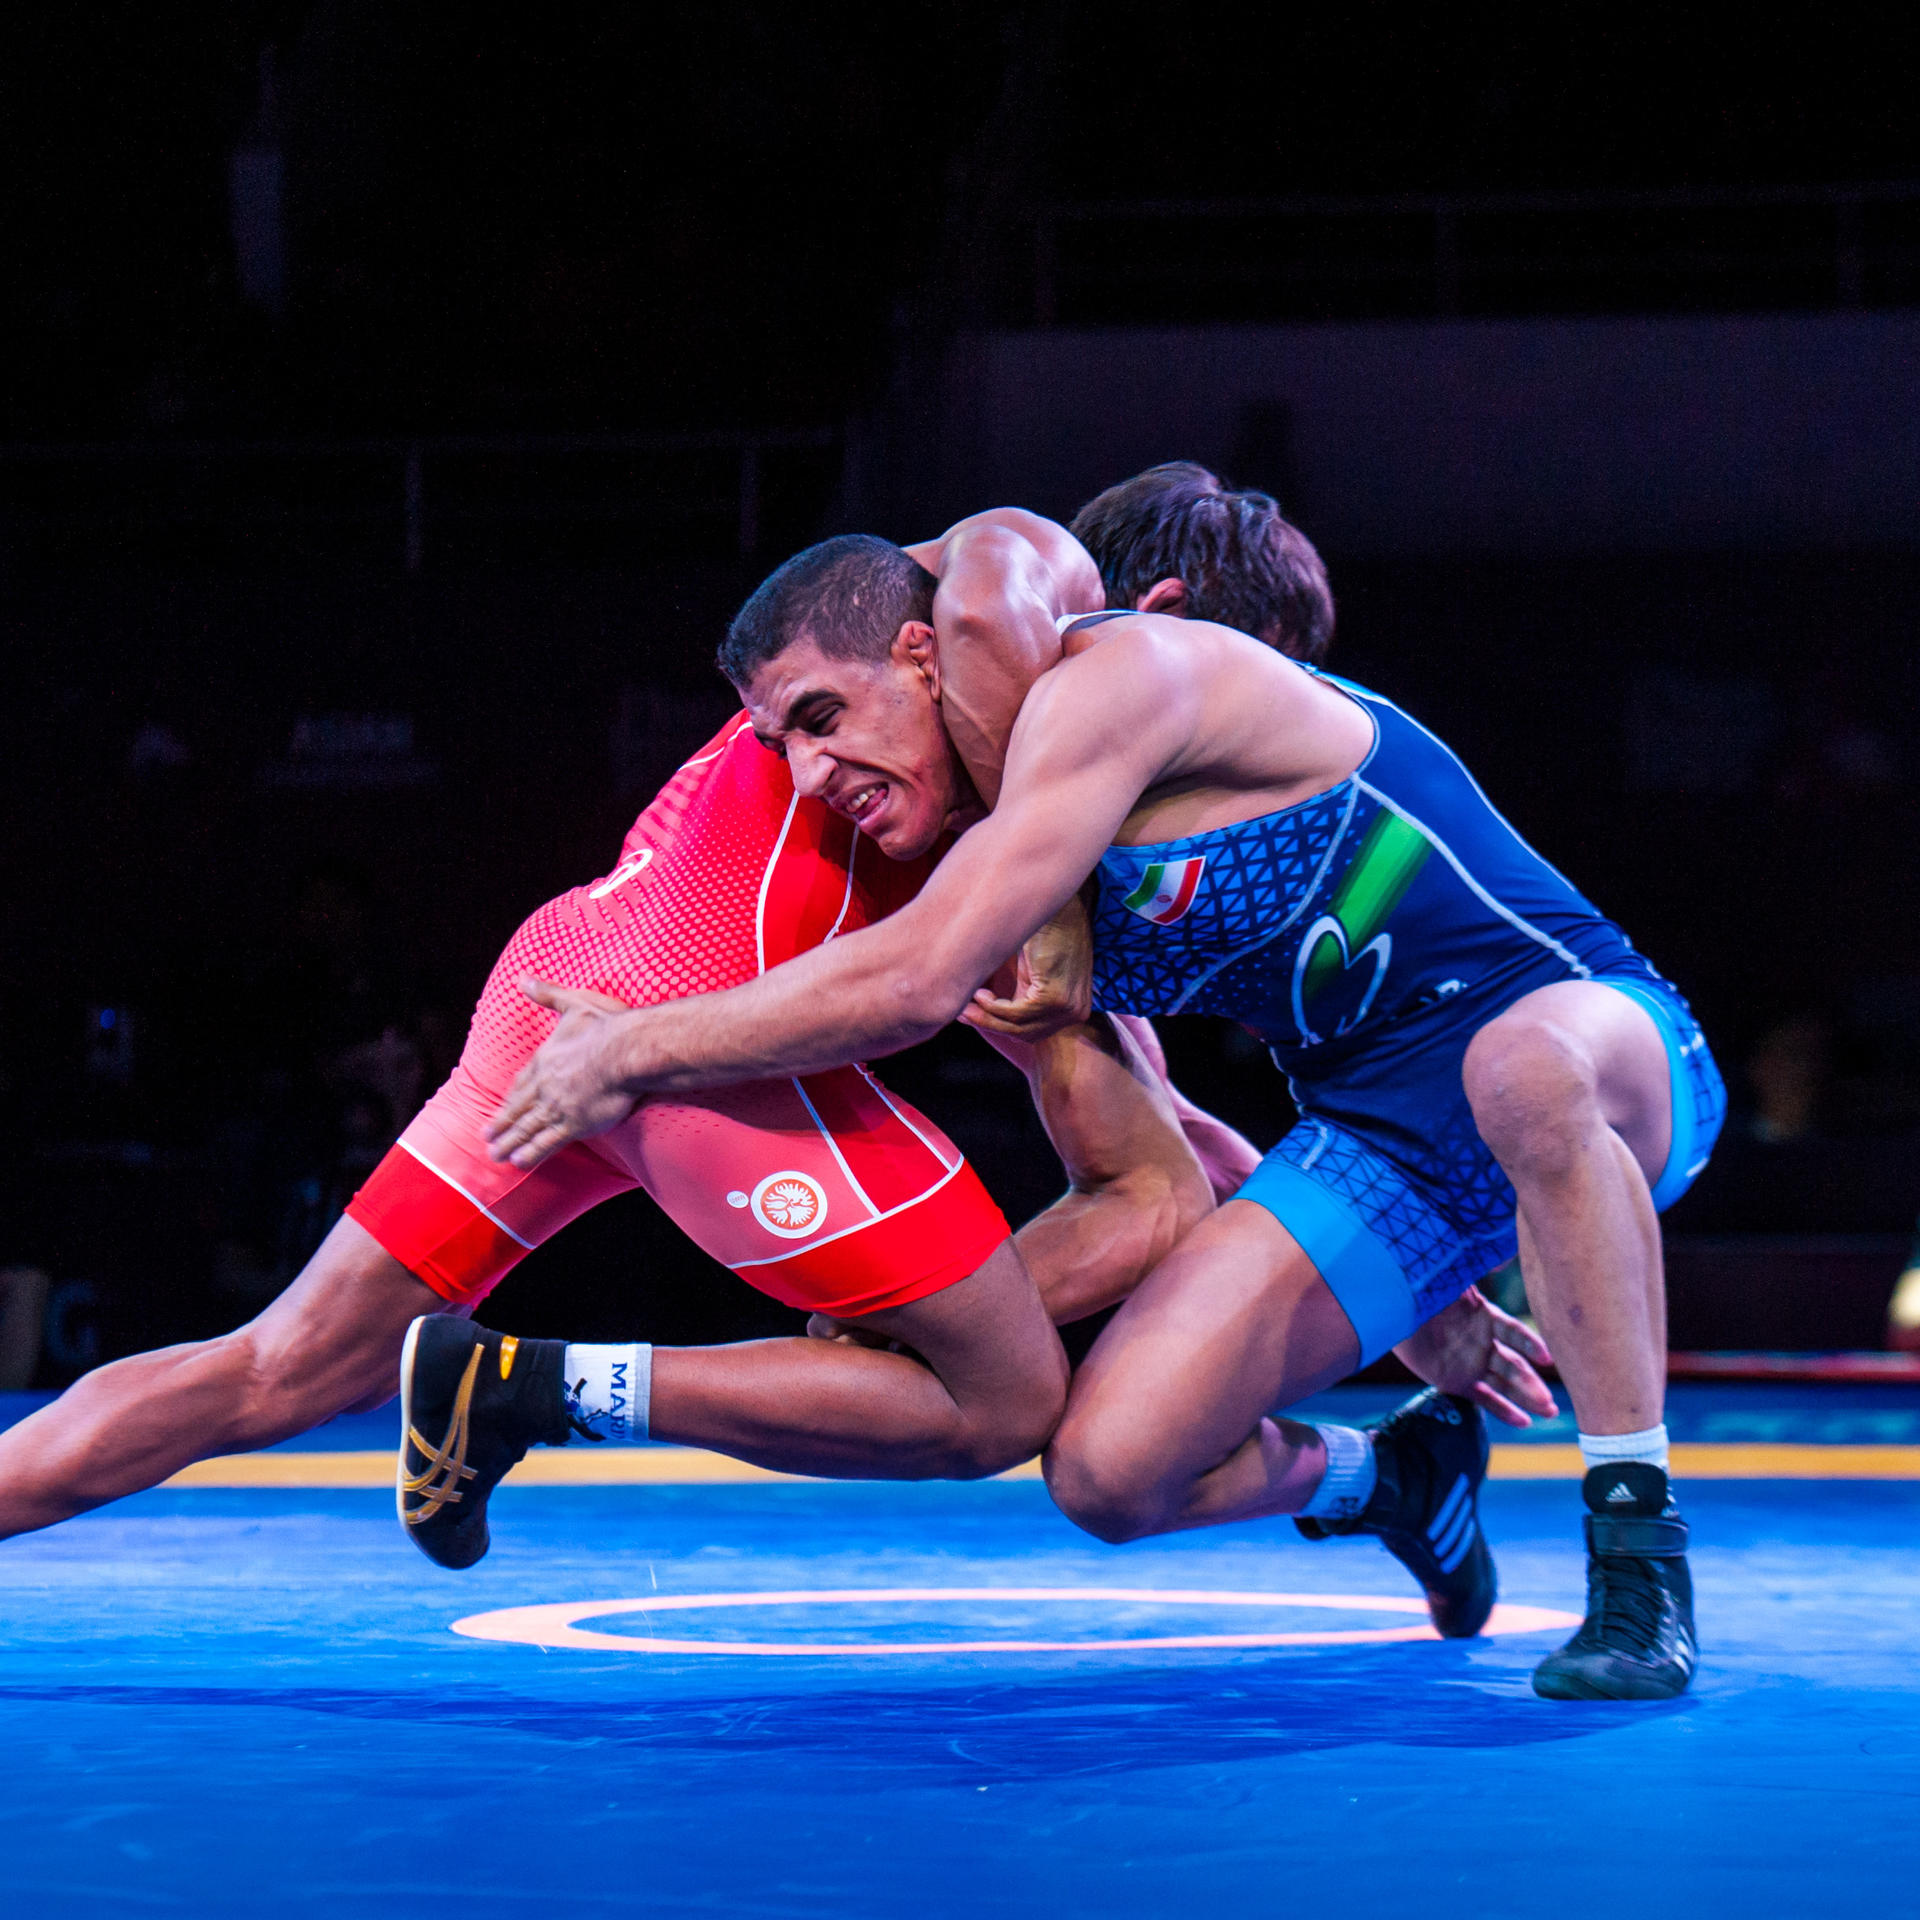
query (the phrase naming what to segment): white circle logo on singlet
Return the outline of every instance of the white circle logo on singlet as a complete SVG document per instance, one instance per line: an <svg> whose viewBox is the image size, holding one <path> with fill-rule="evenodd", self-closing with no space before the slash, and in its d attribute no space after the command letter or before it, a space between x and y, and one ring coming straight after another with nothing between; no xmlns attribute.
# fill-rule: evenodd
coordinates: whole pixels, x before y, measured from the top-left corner
<svg viewBox="0 0 1920 1920"><path fill-rule="evenodd" d="M750 1199L751 1212L763 1227L780 1238L797 1239L811 1236L823 1226L827 1210L827 1196L811 1177L798 1171L783 1171L766 1176L753 1190Z"/></svg>

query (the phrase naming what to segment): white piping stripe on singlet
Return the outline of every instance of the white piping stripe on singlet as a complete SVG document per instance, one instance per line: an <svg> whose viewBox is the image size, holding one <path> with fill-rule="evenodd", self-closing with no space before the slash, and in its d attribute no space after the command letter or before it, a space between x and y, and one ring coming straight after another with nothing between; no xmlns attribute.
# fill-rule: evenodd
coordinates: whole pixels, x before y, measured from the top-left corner
<svg viewBox="0 0 1920 1920"><path fill-rule="evenodd" d="M957 1170L960 1161L949 1163L935 1145L891 1098L884 1087L864 1064L855 1063L856 1069L893 1114L920 1140L939 1165L951 1172Z"/></svg>
<svg viewBox="0 0 1920 1920"><path fill-rule="evenodd" d="M876 1215L873 1220L861 1222L779 1255L737 1263L729 1263L730 1270L740 1272L756 1267L775 1264L815 1250L848 1235L862 1231L924 1202L943 1188L960 1171L960 1163L949 1170L928 1189L911 1199Z"/></svg>
<svg viewBox="0 0 1920 1920"><path fill-rule="evenodd" d="M796 790L791 799L779 834L764 871L757 900L755 925L757 968L758 973L765 974L767 968L764 939L764 915L771 882L797 810L799 796Z"/></svg>
<svg viewBox="0 0 1920 1920"><path fill-rule="evenodd" d="M745 716L741 716L741 723L728 738L710 752L693 758L681 765L680 771L707 764L720 757L733 746L750 726Z"/></svg>
<svg viewBox="0 0 1920 1920"><path fill-rule="evenodd" d="M847 861L846 883L842 904L835 922L823 938L822 944L834 938L841 929L850 908L854 881L854 869L860 837L859 831L856 826L853 830Z"/></svg>
<svg viewBox="0 0 1920 1920"><path fill-rule="evenodd" d="M1443 839L1387 795L1365 781L1356 779L1356 785L1377 800L1383 808L1400 818L1429 841L1482 903L1522 934L1551 951L1580 979L1592 979L1592 969L1561 943L1506 906L1478 882Z"/></svg>
<svg viewBox="0 0 1920 1920"><path fill-rule="evenodd" d="M489 1221L518 1245L529 1252L535 1250L535 1244L524 1239L487 1207L462 1184L432 1162L405 1139L401 1139L396 1144L467 1201Z"/></svg>
<svg viewBox="0 0 1920 1920"><path fill-rule="evenodd" d="M873 1203L854 1175L831 1130L825 1125L799 1079L795 1076L791 1083L828 1147L855 1195L874 1217L879 1217L880 1210Z"/></svg>
<svg viewBox="0 0 1920 1920"><path fill-rule="evenodd" d="M1342 688L1365 704L1372 703L1392 711L1449 759L1480 801L1521 850L1534 860L1571 892L1584 898L1570 880L1527 841L1491 801L1472 772L1447 744L1416 719L1382 696L1369 692L1361 692L1350 683L1341 682ZM1380 731L1376 720L1376 739ZM1364 773L1364 761L1359 772Z"/></svg>
<svg viewBox="0 0 1920 1920"><path fill-rule="evenodd" d="M1181 993L1167 1011L1169 1015L1181 1012L1195 994L1224 969L1264 947L1289 929L1312 900L1345 836L1357 805L1357 777L1348 776L1352 784L1345 813L1312 877L1296 905L1278 925L1253 942L1203 970ZM1308 805L1312 800L1296 804Z"/></svg>

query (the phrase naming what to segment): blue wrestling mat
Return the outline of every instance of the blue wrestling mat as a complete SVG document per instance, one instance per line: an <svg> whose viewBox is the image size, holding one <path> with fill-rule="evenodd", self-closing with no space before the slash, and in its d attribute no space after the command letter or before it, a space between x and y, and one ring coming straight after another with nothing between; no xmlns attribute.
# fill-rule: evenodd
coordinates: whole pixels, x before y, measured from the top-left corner
<svg viewBox="0 0 1920 1920"><path fill-rule="evenodd" d="M380 1485L206 1484L165 1489L0 1549L0 1720L8 1766L0 1907L7 1915L471 1915L1068 1916L1579 1916L1915 1912L1920 1795L1920 1398L1910 1389L1676 1388L1674 1434L1740 1478L1685 1477L1705 1655L1696 1692L1671 1706L1551 1705L1530 1695L1528 1669L1565 1631L1529 1623L1582 1604L1576 1487L1550 1468L1566 1435L1509 1454L1485 1501L1513 1629L1466 1645L1421 1640L1404 1575L1372 1542L1305 1543L1282 1521L1109 1549L1070 1528L1031 1477L957 1487L697 1479L698 1460L636 1485L510 1485L497 1496L495 1553L467 1575L441 1573L405 1546ZM268 1457L320 1477L382 1445L392 1417L370 1416Z"/></svg>

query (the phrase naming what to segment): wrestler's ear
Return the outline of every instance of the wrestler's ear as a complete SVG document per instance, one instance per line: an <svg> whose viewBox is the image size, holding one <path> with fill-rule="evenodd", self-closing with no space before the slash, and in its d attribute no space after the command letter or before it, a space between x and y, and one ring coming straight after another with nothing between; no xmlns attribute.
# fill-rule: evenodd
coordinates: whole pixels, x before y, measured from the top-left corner
<svg viewBox="0 0 1920 1920"><path fill-rule="evenodd" d="M937 700L940 692L940 666L938 645L933 626L922 621L908 621L897 632L892 649L893 659L926 681L931 696Z"/></svg>
<svg viewBox="0 0 1920 1920"><path fill-rule="evenodd" d="M1188 617L1188 591L1184 581L1172 576L1156 582L1136 600L1134 610L1144 612L1168 614L1173 617Z"/></svg>

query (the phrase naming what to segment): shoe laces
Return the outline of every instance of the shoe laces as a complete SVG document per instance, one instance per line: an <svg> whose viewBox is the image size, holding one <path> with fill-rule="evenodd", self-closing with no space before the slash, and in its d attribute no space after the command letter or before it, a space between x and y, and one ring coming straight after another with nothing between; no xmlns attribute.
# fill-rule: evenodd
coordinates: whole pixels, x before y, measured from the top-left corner
<svg viewBox="0 0 1920 1920"><path fill-rule="evenodd" d="M1588 1618L1592 1628L1604 1638L1621 1638L1650 1651L1657 1647L1668 1606L1668 1592L1653 1563L1639 1555L1595 1554L1590 1561L1588 1580Z"/></svg>

